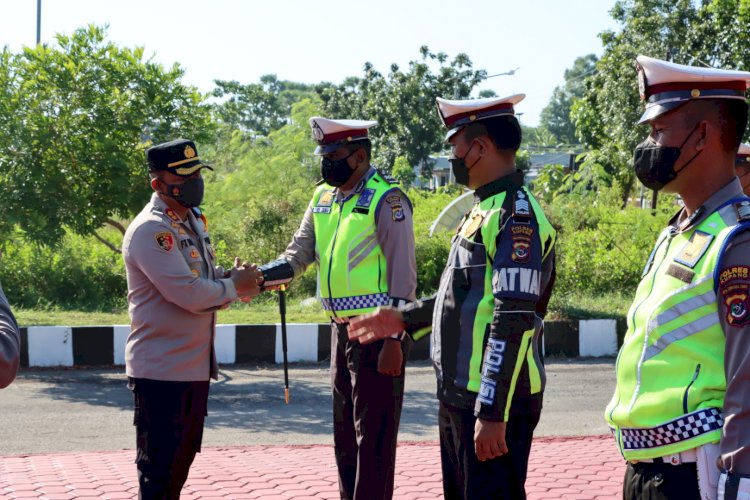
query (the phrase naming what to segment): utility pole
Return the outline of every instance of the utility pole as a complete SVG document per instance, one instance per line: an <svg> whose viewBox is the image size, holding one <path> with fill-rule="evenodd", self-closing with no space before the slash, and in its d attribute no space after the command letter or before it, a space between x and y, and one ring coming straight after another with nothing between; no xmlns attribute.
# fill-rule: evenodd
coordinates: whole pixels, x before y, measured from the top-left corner
<svg viewBox="0 0 750 500"><path fill-rule="evenodd" d="M37 0L37 13L36 36L36 43L37 47L40 43L41 39L41 4L42 0Z"/></svg>

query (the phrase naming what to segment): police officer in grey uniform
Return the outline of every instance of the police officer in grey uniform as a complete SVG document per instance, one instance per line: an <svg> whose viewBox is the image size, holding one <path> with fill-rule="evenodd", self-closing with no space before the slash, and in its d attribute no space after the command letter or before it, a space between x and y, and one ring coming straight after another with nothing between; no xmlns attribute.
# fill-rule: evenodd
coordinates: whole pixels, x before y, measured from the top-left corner
<svg viewBox="0 0 750 500"><path fill-rule="evenodd" d="M141 499L177 499L196 453L200 451L210 378L217 379L218 371L214 347L216 312L239 298L251 297L259 293L260 272L254 267L235 261L235 267L228 272L215 265L215 254L207 229L206 219L198 208L204 195L201 169L210 167L200 161L195 144L190 140L179 139L154 146L147 151L147 155L153 193L150 201L129 226L123 241L122 252L126 267L131 328L125 351L126 369L135 404L134 423L137 435L137 464Z"/></svg>
<svg viewBox="0 0 750 500"><path fill-rule="evenodd" d="M18 369L20 357L20 332L17 324L1 286L0 287L0 388L5 388L14 380Z"/></svg>
<svg viewBox="0 0 750 500"><path fill-rule="evenodd" d="M300 227L280 259L261 267L268 287L301 275L308 266L317 261L320 267L321 302L332 317L331 370L333 397L334 441L341 498L349 500L389 500L393 493L396 443L404 390L404 370L410 342L401 333L367 347L348 340L347 329L350 319L364 310L383 304L400 305L415 300L416 272L411 204L405 194L370 165L370 143L367 130L377 122L354 120L336 120L314 117L309 120L318 146L315 153L321 155L322 181L303 217ZM347 284L358 280L371 291L353 298ZM349 248L348 255L337 253ZM339 224L330 224L331 220L339 220Z"/></svg>

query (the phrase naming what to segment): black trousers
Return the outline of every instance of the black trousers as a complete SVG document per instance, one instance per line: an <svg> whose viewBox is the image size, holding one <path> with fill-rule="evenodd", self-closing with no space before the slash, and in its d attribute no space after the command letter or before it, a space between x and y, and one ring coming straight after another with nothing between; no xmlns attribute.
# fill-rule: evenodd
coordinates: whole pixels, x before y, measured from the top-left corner
<svg viewBox="0 0 750 500"><path fill-rule="evenodd" d="M639 462L635 464L628 463L623 484L623 500L700 500L696 463L688 463L676 465L655 462L651 463Z"/></svg>
<svg viewBox="0 0 750 500"><path fill-rule="evenodd" d="M507 424L505 437L509 452L500 457L482 462L476 456L474 444L474 430L476 419L473 409L462 409L440 402L438 418L444 495L445 500L519 500L527 498L524 487L528 468L528 461L534 429L539 421L540 413L511 415Z"/></svg>
<svg viewBox="0 0 750 500"><path fill-rule="evenodd" d="M397 438L403 399L404 379L404 370L410 344L407 338L401 346L405 356L400 377L385 376L377 372L378 357L383 341L367 345L347 341L347 325L332 323L331 356L331 367L335 456L338 469L340 495L343 500L390 500L393 495Z"/></svg>
<svg viewBox="0 0 750 500"><path fill-rule="evenodd" d="M209 381L189 382L176 382L129 378L128 386L133 392L135 409L134 422L136 429L137 453L136 460L140 490L139 498L144 500L159 499L179 499L181 490L188 476L189 469L201 445L204 421L207 411Z"/></svg>

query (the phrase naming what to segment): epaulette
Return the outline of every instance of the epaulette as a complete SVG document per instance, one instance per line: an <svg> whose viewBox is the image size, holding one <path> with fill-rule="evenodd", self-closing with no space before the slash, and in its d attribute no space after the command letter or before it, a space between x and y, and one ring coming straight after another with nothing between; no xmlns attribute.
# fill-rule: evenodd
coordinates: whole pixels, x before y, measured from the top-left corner
<svg viewBox="0 0 750 500"><path fill-rule="evenodd" d="M745 200L738 202L734 203L733 205L737 213L738 222L746 222L750 221L750 200Z"/></svg>
<svg viewBox="0 0 750 500"><path fill-rule="evenodd" d="M323 179L321 179L315 183L315 185L316 187L321 185L325 183L325 180Z"/></svg>
<svg viewBox="0 0 750 500"><path fill-rule="evenodd" d="M200 219L202 215L202 212L199 207L193 207L190 209L196 218Z"/></svg>
<svg viewBox="0 0 750 500"><path fill-rule="evenodd" d="M377 169L376 169L378 173L387 183L392 185L395 184L399 184L399 181L397 180L389 174L383 172Z"/></svg>
<svg viewBox="0 0 750 500"><path fill-rule="evenodd" d="M531 216L530 202L528 197L522 188L519 188L514 195L512 217L515 220L524 218L530 220Z"/></svg>

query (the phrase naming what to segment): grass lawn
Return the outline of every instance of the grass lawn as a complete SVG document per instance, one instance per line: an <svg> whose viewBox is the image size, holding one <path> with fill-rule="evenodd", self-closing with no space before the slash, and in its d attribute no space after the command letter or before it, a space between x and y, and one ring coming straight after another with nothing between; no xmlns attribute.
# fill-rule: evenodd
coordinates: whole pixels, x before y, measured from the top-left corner
<svg viewBox="0 0 750 500"><path fill-rule="evenodd" d="M595 296L579 295L553 296L548 319L584 319L625 317L633 297L613 295ZM130 324L127 310L105 312L101 311L76 311L19 309L13 308L20 326L40 326L49 325L72 326ZM225 324L253 324L278 323L280 319L277 302L269 297L246 304L239 304L218 313L218 322ZM287 305L287 323L326 323L327 319L318 301L310 300L290 299Z"/></svg>

